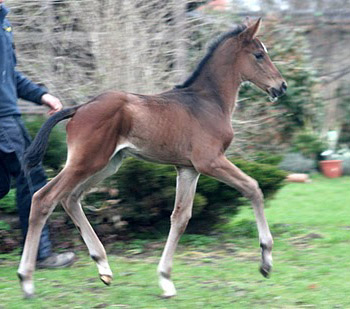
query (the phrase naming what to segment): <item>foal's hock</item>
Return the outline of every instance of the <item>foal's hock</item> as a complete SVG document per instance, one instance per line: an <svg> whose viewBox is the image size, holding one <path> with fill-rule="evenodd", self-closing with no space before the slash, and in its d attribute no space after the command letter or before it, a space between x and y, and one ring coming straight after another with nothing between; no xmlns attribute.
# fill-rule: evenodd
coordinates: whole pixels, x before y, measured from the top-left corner
<svg viewBox="0 0 350 309"><path fill-rule="evenodd" d="M102 94L86 104L66 109L54 115L44 124L27 152L25 165L29 168L39 163L43 157L51 129L61 120L71 118L67 125L68 158L65 166L59 174L33 196L28 233L18 272L24 295L30 298L34 293L33 275L41 230L57 204L61 203L80 231L92 258L96 262L101 280L106 284L110 284L112 280L112 272L108 263L105 250L82 211L80 199L84 191L118 170L125 156L131 156L155 162L174 165L177 170L177 181L175 205L171 218L171 229L158 268L159 283L165 297L176 296L176 290L171 278L174 253L180 237L184 231L191 216L193 199L200 174L208 175L237 189L246 197L251 200L256 218L262 252L261 273L267 278L272 266L272 252L273 240L263 211L263 196L257 182L244 173L227 159L224 154L233 139L231 120L240 85L244 81L250 81L274 98L283 94L287 89L286 83L270 59L264 46L256 36L261 22L260 18L255 24L238 26L233 30L224 34L214 42L205 56L190 77L182 84L171 90L155 95L140 95L121 92L110 92Z"/></svg>

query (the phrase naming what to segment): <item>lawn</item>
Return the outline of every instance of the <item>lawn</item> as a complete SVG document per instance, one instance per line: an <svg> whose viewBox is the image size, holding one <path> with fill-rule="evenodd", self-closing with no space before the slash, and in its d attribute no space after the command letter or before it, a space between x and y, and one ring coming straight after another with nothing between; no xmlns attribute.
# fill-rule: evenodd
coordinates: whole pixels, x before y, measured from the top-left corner
<svg viewBox="0 0 350 309"><path fill-rule="evenodd" d="M124 251L119 255L109 255L110 263L115 276L113 284L107 288L99 281L94 263L89 259L86 252L80 252L78 261L72 268L52 271L40 270L35 273L36 291L36 298L31 300L22 300L16 276L18 255L0 255L0 308L170 308L350 308L350 178L327 179L317 175L310 184L288 184L266 205L266 213L275 240L274 257L274 268L270 279L265 279L258 273L259 257L259 250L252 210L247 207L242 209L239 215L226 224L219 227L222 232L212 236L184 235L175 260L173 278L178 291L178 296L172 299L161 299L157 283L156 268L163 242L159 241L146 242L136 242L124 246Z"/></svg>

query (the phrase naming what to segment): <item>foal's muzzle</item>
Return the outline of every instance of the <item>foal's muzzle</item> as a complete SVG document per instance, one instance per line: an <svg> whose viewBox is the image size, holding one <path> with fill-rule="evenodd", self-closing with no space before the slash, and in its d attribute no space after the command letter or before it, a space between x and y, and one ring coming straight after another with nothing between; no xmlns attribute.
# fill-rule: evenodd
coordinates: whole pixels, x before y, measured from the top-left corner
<svg viewBox="0 0 350 309"><path fill-rule="evenodd" d="M273 98L276 98L281 96L286 93L287 87L286 81L285 83L284 80L279 88L272 87L267 90L268 94Z"/></svg>

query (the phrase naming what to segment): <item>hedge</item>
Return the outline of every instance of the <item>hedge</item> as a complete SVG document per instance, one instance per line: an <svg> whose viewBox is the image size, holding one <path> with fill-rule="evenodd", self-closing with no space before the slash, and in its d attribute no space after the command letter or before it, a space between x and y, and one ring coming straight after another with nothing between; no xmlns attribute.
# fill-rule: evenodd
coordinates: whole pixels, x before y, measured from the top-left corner
<svg viewBox="0 0 350 309"><path fill-rule="evenodd" d="M121 214L123 220L128 222L128 229L135 232L147 229L157 229L169 225L169 217L173 209L175 196L176 178L176 171L172 166L160 165L134 159L126 159L117 174L110 179L111 184L116 181L119 192L120 203L116 206L118 214ZM201 175L198 183L196 195L194 201L193 215L190 226L194 226L197 232L205 232L211 226L236 213L240 206L247 204L240 193L234 189L212 178ZM264 194L265 198L271 198L277 190L283 186L286 173L280 170L275 166L248 161L237 158L231 158L230 160L249 175L257 180Z"/></svg>

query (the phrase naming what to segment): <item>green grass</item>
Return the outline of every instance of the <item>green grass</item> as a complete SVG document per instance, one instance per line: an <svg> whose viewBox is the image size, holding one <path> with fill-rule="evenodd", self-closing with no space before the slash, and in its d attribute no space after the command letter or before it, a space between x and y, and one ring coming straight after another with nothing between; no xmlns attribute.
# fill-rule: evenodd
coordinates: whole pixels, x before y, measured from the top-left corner
<svg viewBox="0 0 350 309"><path fill-rule="evenodd" d="M23 301L16 277L18 257L14 255L0 255L0 308L158 308L350 308L350 178L328 179L318 176L309 184L288 184L276 195L275 199L267 203L266 214L275 240L274 255L274 268L271 278L266 280L258 273L259 251L253 214L250 208L243 208L240 214L220 228L223 233L214 237L190 235L185 235L175 259L173 278L178 291L178 297L171 299L161 299L156 276L156 268L160 255L162 244L156 241L146 249L137 241L137 250L127 250L118 256L109 255L110 263L115 275L114 283L108 288L99 281L94 263L88 258L86 252L79 253L79 259L72 268L52 271L40 270L35 273L36 299Z"/></svg>

